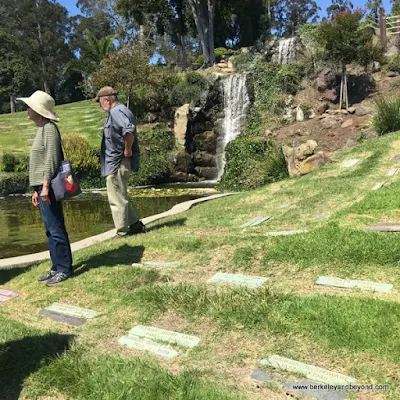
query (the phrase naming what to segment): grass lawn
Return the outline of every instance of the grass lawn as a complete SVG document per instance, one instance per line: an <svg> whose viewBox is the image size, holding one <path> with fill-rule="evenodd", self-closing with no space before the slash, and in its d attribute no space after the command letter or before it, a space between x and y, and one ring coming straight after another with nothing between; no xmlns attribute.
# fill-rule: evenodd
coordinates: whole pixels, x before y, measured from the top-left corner
<svg viewBox="0 0 400 400"><path fill-rule="evenodd" d="M86 136L93 147L99 147L101 139L103 122L106 116L105 112L100 108L98 103L88 100L79 102L56 106L55 110L60 120L57 124L62 135L69 134L82 134ZM3 151L18 151L27 152L32 144L30 139L33 139L37 128L33 122L28 120L26 111L12 114L5 114L0 116L0 149Z"/></svg>
<svg viewBox="0 0 400 400"><path fill-rule="evenodd" d="M49 288L36 282L37 276L50 267L49 261L30 268L0 272L1 287L23 292L20 297L0 304L0 387L1 399L40 399L44 400L81 399L288 399L280 382L301 378L295 374L268 369L275 381L271 383L257 383L248 378L261 359L276 354L354 377L358 384L390 384L390 390L349 391L349 399L400 399L400 313L399 234L364 231L365 224L383 221L399 221L400 175L386 177L389 168L400 168L400 162L391 160L394 154L400 154L400 133L373 140L335 154L333 161L318 171L298 179L290 179L252 191L202 204L185 213L154 223L146 234L124 240L106 242L74 254L76 276L58 287ZM117 340L139 323L199 336L200 345L175 358L164 359L123 347ZM37 315L38 310L54 302L63 302L95 310L102 313L78 329ZM392 294L316 286L315 281L319 274L394 284ZM217 272L243 273L270 278L261 289L207 286L206 281ZM130 266L141 261L181 261L182 267L164 269ZM304 228L309 232L291 236L267 237L266 232ZM243 230L240 225L255 217L268 215L273 218L263 224ZM340 168L341 161L357 157L361 161L352 168ZM371 191L376 182L388 183L378 191ZM315 217L331 212L329 217L319 220Z"/></svg>

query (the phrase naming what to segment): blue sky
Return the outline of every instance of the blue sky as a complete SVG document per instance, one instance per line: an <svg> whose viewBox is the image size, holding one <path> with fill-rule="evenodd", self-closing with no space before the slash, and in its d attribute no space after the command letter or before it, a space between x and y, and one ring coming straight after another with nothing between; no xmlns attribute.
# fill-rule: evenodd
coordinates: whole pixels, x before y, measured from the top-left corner
<svg viewBox="0 0 400 400"><path fill-rule="evenodd" d="M59 0L57 1L65 7L66 7L70 14L70 15L74 15L80 12L79 11L79 10L76 6L76 0ZM317 0L318 4L321 9L320 15L323 16L325 13L327 7L331 4L331 0L323 0L319 1ZM361 7L361 8L365 7L366 0L353 0L353 3L355 7ZM384 0L383 3L387 13L390 12L391 8L390 0Z"/></svg>

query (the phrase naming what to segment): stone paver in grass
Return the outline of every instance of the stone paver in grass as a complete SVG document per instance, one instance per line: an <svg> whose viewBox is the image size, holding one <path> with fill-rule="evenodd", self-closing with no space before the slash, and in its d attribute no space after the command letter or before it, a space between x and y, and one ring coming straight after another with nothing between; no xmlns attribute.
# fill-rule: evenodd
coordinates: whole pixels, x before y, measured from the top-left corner
<svg viewBox="0 0 400 400"><path fill-rule="evenodd" d="M393 161L397 161L400 160L400 154L395 154L397 155L393 156L391 160Z"/></svg>
<svg viewBox="0 0 400 400"><path fill-rule="evenodd" d="M389 169L386 175L386 176L391 177L395 175L396 175L396 174L398 170L397 168L393 168Z"/></svg>
<svg viewBox="0 0 400 400"><path fill-rule="evenodd" d="M374 191L378 190L384 186L385 182L379 182L375 184L375 185L370 189Z"/></svg>
<svg viewBox="0 0 400 400"><path fill-rule="evenodd" d="M315 218L313 219L317 221L325 219L331 216L333 214L331 213L325 213L327 214L323 214L319 216L318 216Z"/></svg>
<svg viewBox="0 0 400 400"><path fill-rule="evenodd" d="M272 216L261 217L263 216L259 216L241 225L240 228L244 228L252 226L255 226L260 224L272 218L270 217Z"/></svg>
<svg viewBox="0 0 400 400"><path fill-rule="evenodd" d="M92 122L97 120L94 118L90 118L92 119L85 119L82 121L87 122Z"/></svg>
<svg viewBox="0 0 400 400"><path fill-rule="evenodd" d="M4 289L0 289L0 302L4 302L9 300L20 295L20 293L10 290Z"/></svg>
<svg viewBox="0 0 400 400"><path fill-rule="evenodd" d="M167 358L172 358L182 353L172 347L173 346L158 343L150 339L132 335L130 336L124 336L119 339L119 343L133 349L144 351L147 351L156 355L161 356Z"/></svg>
<svg viewBox="0 0 400 400"><path fill-rule="evenodd" d="M43 309L39 311L39 315L48 317L55 321L60 322L61 322L72 325L77 327L81 326L87 322L86 318L81 318L68 315L58 312L50 311L46 309Z"/></svg>
<svg viewBox="0 0 400 400"><path fill-rule="evenodd" d="M267 232L263 235L268 236L286 236L293 235L297 234L306 233L309 231L307 230L291 230L289 231L283 231Z"/></svg>
<svg viewBox="0 0 400 400"><path fill-rule="evenodd" d="M400 222L393 222L391 223L380 223L367 225L364 229L367 230L377 231L386 232L400 232Z"/></svg>
<svg viewBox="0 0 400 400"><path fill-rule="evenodd" d="M351 159L344 161L341 165L342 168L347 168L355 166L360 160L358 159Z"/></svg>
<svg viewBox="0 0 400 400"><path fill-rule="evenodd" d="M335 287L352 289L354 288L368 290L373 291L391 293L393 286L392 284L372 282L373 281L352 280L326 276L319 276L316 282L317 285L331 286Z"/></svg>
<svg viewBox="0 0 400 400"><path fill-rule="evenodd" d="M145 262L137 263L133 263L132 266L138 267L149 266L147 267L164 268L177 267L183 264L180 262L159 262L151 261L147 261Z"/></svg>
<svg viewBox="0 0 400 400"><path fill-rule="evenodd" d="M13 127L10 126L0 125L0 129L10 129Z"/></svg>
<svg viewBox="0 0 400 400"><path fill-rule="evenodd" d="M196 336L189 335L154 327L138 325L129 331L129 336L134 336L143 337L160 341L167 342L173 344L177 344L181 346L191 348L196 346L200 343L200 338Z"/></svg>
<svg viewBox="0 0 400 400"><path fill-rule="evenodd" d="M304 395L318 400L346 400L347 398L346 392L341 390L334 390L334 387L330 391L329 388L330 387L324 388L325 385L321 385L320 383L308 380L304 380L300 381L292 381L284 383L284 388L289 391Z"/></svg>
<svg viewBox="0 0 400 400"><path fill-rule="evenodd" d="M60 303L53 303L53 304L46 308L45 309L45 310L63 314L74 317L81 318L85 318L89 319L93 318L99 314L95 311L89 309L78 307L72 305Z"/></svg>
<svg viewBox="0 0 400 400"><path fill-rule="evenodd" d="M240 285L252 288L256 288L260 287L270 278L250 275L237 274L225 273L216 273L213 277L208 280L207 283L216 284L227 284Z"/></svg>
<svg viewBox="0 0 400 400"><path fill-rule="evenodd" d="M267 359L262 359L260 362L261 365L272 367L274 368L302 374L308 378L320 382L333 385L342 385L351 384L356 382L355 378L350 377L339 373L334 372L318 367L297 361L287 358L276 355L272 355Z"/></svg>

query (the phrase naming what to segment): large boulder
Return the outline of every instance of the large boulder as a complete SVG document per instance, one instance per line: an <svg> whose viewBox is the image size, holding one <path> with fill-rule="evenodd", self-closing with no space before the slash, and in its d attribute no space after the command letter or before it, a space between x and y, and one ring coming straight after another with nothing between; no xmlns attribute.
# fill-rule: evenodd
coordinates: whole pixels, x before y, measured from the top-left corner
<svg viewBox="0 0 400 400"><path fill-rule="evenodd" d="M323 152L315 154L317 143L312 140L308 140L308 141L295 148L283 145L282 149L287 165L289 174L291 177L295 176L304 175L315 170L315 169L319 168L327 162L328 158Z"/></svg>
<svg viewBox="0 0 400 400"><path fill-rule="evenodd" d="M203 167L197 166L195 169L197 174L201 179L210 180L216 179L218 176L218 168L214 167Z"/></svg>
<svg viewBox="0 0 400 400"><path fill-rule="evenodd" d="M173 162L173 169L178 172L183 172L187 173L192 171L193 169L193 162L192 158L189 154L184 151L181 151L175 155Z"/></svg>
<svg viewBox="0 0 400 400"><path fill-rule="evenodd" d="M216 167L217 165L216 157L213 155L209 153L202 151L197 151L193 153L193 160L195 164L196 165L202 167Z"/></svg>

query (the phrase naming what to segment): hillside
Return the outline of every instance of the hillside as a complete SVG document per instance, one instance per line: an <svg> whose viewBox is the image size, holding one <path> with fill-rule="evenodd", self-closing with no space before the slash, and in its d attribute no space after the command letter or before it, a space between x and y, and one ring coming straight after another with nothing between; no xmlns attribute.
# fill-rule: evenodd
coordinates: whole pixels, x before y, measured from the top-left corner
<svg viewBox="0 0 400 400"><path fill-rule="evenodd" d="M390 390L349 391L348 399L400 399L400 316L399 234L368 231L364 229L367 224L400 220L398 201L400 193L399 174L387 176L389 169L399 168L400 140L400 132L371 140L333 154L332 162L305 177L287 180L199 206L187 212L151 225L148 233L124 240L107 242L74 254L76 276L55 289L37 284L36 277L51 266L48 262L26 269L0 270L1 287L21 292L21 296L2 304L0 314L2 330L0 349L3 359L0 369L0 389L9 388L5 398L17 398L20 390L22 399L177 399L278 399L301 398L284 388L290 382L303 380L300 375L262 366L271 379L263 383L253 381L249 376L255 368L260 368L259 361L275 354L311 364L353 377L358 384L390 385ZM200 337L200 344L171 359L161 358L122 346L117 340L137 324L149 325ZM78 328L55 322L36 313L55 301L97 310L100 315ZM342 289L316 285L315 280L321 275L393 284L393 291L388 294L357 289ZM217 272L240 273L269 278L260 289L247 289L228 286L216 287L205 282ZM182 265L174 268L158 269L131 265L144 261L181 261ZM270 220L244 230L241 225L258 216L272 216ZM286 236L269 236L268 232L305 229L303 233ZM351 167L341 167L343 161L358 158L358 163ZM378 190L371 190L379 181L386 184Z"/></svg>

